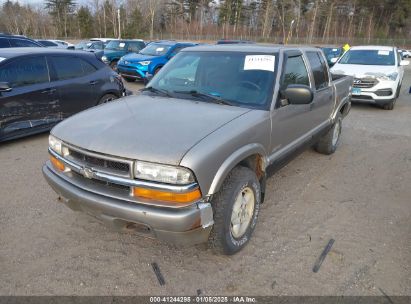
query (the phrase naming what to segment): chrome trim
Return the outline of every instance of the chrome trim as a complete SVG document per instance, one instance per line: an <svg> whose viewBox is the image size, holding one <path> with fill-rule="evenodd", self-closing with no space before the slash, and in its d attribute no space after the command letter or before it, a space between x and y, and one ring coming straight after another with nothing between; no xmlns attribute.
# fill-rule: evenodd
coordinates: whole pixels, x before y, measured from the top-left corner
<svg viewBox="0 0 411 304"><path fill-rule="evenodd" d="M185 193L193 190L199 187L197 183L193 183L186 185L178 185L160 184L146 181L130 179L117 176L115 176L94 170L93 170L91 178L120 185L134 187L142 187L151 189L156 190L165 191L169 191L177 193ZM79 174L83 175L84 168L72 162L61 156L49 148L49 153L56 158L61 161L72 170Z"/></svg>

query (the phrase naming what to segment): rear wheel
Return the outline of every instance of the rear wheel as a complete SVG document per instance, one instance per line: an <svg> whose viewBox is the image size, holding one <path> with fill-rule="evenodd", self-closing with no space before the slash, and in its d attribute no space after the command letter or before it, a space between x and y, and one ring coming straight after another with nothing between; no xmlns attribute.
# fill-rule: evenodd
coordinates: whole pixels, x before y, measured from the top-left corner
<svg viewBox="0 0 411 304"><path fill-rule="evenodd" d="M342 117L341 113L338 113L334 124L332 128L322 137L320 139L316 144L314 147L317 152L328 155L334 153L336 150L338 146L340 138L342 127Z"/></svg>
<svg viewBox="0 0 411 304"><path fill-rule="evenodd" d="M260 184L254 172L248 168L244 167L235 167L225 180L220 190L214 197L212 201L214 216L214 225L209 238L209 246L218 253L231 255L239 251L246 246L256 225L260 207L261 199L261 191Z"/></svg>
<svg viewBox="0 0 411 304"><path fill-rule="evenodd" d="M112 101L118 98L116 95L112 94L106 94L99 100L98 104L101 105L99 104L104 104Z"/></svg>

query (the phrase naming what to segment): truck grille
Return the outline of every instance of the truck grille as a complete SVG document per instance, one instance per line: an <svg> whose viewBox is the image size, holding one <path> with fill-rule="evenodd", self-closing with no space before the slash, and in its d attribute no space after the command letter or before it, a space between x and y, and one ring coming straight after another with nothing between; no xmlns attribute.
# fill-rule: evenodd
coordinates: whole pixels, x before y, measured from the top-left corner
<svg viewBox="0 0 411 304"><path fill-rule="evenodd" d="M130 177L130 164L126 162L112 160L101 157L92 156L73 149L69 148L69 153L68 157L73 161L81 165L88 166L95 169L99 171Z"/></svg>
<svg viewBox="0 0 411 304"><path fill-rule="evenodd" d="M379 82L375 79L363 79L355 78L354 80L353 87L358 88L371 88L377 84Z"/></svg>

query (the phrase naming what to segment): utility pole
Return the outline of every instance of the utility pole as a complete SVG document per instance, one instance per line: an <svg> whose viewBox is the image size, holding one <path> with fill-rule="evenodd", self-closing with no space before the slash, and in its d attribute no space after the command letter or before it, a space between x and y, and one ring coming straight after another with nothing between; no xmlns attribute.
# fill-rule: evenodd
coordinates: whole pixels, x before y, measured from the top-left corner
<svg viewBox="0 0 411 304"><path fill-rule="evenodd" d="M121 22L120 7L117 11L118 13L118 39L121 39Z"/></svg>

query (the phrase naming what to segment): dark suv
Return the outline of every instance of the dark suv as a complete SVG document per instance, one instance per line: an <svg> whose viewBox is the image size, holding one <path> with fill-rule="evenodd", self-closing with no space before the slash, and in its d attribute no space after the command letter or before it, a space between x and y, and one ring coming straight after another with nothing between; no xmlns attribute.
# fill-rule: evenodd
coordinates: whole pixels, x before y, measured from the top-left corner
<svg viewBox="0 0 411 304"><path fill-rule="evenodd" d="M4 34L0 34L0 48L4 48L23 47L42 47L44 46L35 41L24 36L17 36Z"/></svg>
<svg viewBox="0 0 411 304"><path fill-rule="evenodd" d="M20 137L50 129L54 124L71 115L90 107L110 101L122 96L125 91L120 76L113 71L92 53L44 48L11 48L0 50L0 141Z"/></svg>

